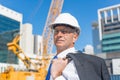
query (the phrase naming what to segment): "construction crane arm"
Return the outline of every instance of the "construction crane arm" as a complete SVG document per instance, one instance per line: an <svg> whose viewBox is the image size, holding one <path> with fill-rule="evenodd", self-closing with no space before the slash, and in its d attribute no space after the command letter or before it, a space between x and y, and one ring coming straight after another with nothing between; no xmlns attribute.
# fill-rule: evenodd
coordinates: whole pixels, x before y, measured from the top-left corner
<svg viewBox="0 0 120 80"><path fill-rule="evenodd" d="M36 67L36 65L34 63L33 64L29 57L26 56L18 44L18 43L20 39L20 35L18 35L13 39L13 41L7 44L8 47L8 50L12 51L19 59L22 60L25 65L27 68L30 68L30 65L32 65ZM20 55L20 54L22 54ZM22 55L22 56L21 56Z"/></svg>
<svg viewBox="0 0 120 80"><path fill-rule="evenodd" d="M43 31L42 38L43 36L42 40L43 38L42 42L43 40L42 45L42 52L43 50L42 55L45 56L49 54L52 53L53 43L53 35L52 31L49 27L49 26L55 19L60 13L61 12L64 0L52 0L48 14L45 26Z"/></svg>

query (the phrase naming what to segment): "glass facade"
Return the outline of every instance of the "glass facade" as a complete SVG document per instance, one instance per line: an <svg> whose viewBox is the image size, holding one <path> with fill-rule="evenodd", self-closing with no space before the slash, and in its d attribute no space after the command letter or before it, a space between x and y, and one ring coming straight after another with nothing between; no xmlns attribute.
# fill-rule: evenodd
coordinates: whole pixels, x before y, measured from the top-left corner
<svg viewBox="0 0 120 80"><path fill-rule="evenodd" d="M102 27L103 27L102 32L103 36L102 37L102 52L120 52L120 22L116 20L119 20L115 17L114 16L115 20L114 18L115 21L113 22L112 23L110 19L108 17L108 21L109 21L111 22L106 23L108 24L105 24L104 20L102 24L103 24Z"/></svg>
<svg viewBox="0 0 120 80"><path fill-rule="evenodd" d="M7 43L12 41L16 34L18 34L20 29L20 22L5 16L1 15L0 16L0 62L5 63L17 63L18 61L17 56L16 58L15 54L8 50Z"/></svg>
<svg viewBox="0 0 120 80"><path fill-rule="evenodd" d="M99 32L98 25L97 27L93 27L92 32L93 37L93 41L94 53L96 54L101 53L101 43L99 37Z"/></svg>
<svg viewBox="0 0 120 80"><path fill-rule="evenodd" d="M118 33L116 33L103 35L102 44L103 47L102 51L105 52L120 52L120 32Z"/></svg>

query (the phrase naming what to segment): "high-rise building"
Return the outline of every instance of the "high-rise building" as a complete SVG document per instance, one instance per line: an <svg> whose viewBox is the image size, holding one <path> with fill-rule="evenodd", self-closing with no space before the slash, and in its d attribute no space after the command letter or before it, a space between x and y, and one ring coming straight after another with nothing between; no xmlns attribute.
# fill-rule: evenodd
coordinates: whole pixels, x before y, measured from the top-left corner
<svg viewBox="0 0 120 80"><path fill-rule="evenodd" d="M34 35L34 54L41 55L42 53L42 36L38 35Z"/></svg>
<svg viewBox="0 0 120 80"><path fill-rule="evenodd" d="M20 27L22 23L22 14L8 8L1 5L0 6L0 62L5 63L17 63L17 58L13 53L8 50L7 43L12 41L13 39L16 35L16 34L20 33Z"/></svg>
<svg viewBox="0 0 120 80"><path fill-rule="evenodd" d="M117 5L116 5L104 8L98 10L98 15L99 29L100 39L102 43L101 42L102 46L102 52L111 53L116 52L120 52L120 4L119 4Z"/></svg>
<svg viewBox="0 0 120 80"><path fill-rule="evenodd" d="M20 47L22 50L24 52L19 55L22 57L23 60L25 56L31 58L29 59L34 58L36 57L36 54L35 56L33 52L34 48L34 37L32 33L33 28L32 30L32 24L28 23L24 23L26 24L22 24L21 28L21 32L20 37L21 38ZM23 61L20 60L18 61L19 65L24 66L24 65ZM23 53L25 55L23 58Z"/></svg>
<svg viewBox="0 0 120 80"><path fill-rule="evenodd" d="M33 28L32 30L32 24L28 23L26 23L22 25L21 28L21 32L20 36L21 38L21 42L20 46L23 51L26 55L29 54L27 55L33 54L33 49L34 43L33 45L34 40L32 32Z"/></svg>
<svg viewBox="0 0 120 80"><path fill-rule="evenodd" d="M92 37L93 41L94 53L97 54L101 53L101 42L99 38L99 34L98 21L97 23L96 21L92 23L92 35L93 39Z"/></svg>

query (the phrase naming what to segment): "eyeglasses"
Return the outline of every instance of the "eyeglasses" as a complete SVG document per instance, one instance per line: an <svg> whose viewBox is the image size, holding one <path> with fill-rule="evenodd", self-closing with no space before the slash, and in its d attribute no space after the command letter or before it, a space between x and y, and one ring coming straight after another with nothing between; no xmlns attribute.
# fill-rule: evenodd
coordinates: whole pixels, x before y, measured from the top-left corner
<svg viewBox="0 0 120 80"><path fill-rule="evenodd" d="M60 31L62 34L66 34L75 32L75 30L70 29L66 29L58 30L54 29L54 34L58 34Z"/></svg>

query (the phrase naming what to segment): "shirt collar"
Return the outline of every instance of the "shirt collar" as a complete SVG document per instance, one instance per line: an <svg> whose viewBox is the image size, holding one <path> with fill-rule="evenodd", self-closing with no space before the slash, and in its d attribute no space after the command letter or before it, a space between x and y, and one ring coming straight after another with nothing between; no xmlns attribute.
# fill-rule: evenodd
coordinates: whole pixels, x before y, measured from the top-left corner
<svg viewBox="0 0 120 80"><path fill-rule="evenodd" d="M75 53L75 51L76 51L74 47L67 49L63 51L57 55L58 58L62 58L67 57L65 56L69 53Z"/></svg>

